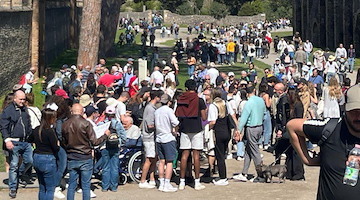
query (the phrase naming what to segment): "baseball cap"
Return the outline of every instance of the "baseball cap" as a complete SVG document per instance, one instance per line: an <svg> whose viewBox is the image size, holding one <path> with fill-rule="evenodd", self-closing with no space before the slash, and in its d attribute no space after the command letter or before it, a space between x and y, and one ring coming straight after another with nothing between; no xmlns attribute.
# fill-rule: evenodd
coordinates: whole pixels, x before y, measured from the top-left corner
<svg viewBox="0 0 360 200"><path fill-rule="evenodd" d="M161 97L160 103L161 102L163 104L167 104L171 99L169 95L167 94L163 94Z"/></svg>
<svg viewBox="0 0 360 200"><path fill-rule="evenodd" d="M359 96L360 90L360 84L356 84L348 89L346 93L346 100L345 109L346 111L350 111L356 109L360 109L360 100Z"/></svg>
<svg viewBox="0 0 360 200"><path fill-rule="evenodd" d="M62 97L66 99L70 98L69 97L65 90L61 89L57 89L59 90L56 90L55 95L58 96Z"/></svg>
<svg viewBox="0 0 360 200"><path fill-rule="evenodd" d="M139 92L140 93L138 94L142 96L144 93L152 91L151 90L151 88L146 86L144 87L142 87Z"/></svg>
<svg viewBox="0 0 360 200"><path fill-rule="evenodd" d="M117 109L113 106L107 106L105 112L107 114L114 114L117 112L115 110Z"/></svg>
<svg viewBox="0 0 360 200"><path fill-rule="evenodd" d="M85 114L88 116L92 115L93 113L98 111L99 110L92 106L87 106L85 109Z"/></svg>
<svg viewBox="0 0 360 200"><path fill-rule="evenodd" d="M301 79L294 81L298 84L303 83L303 84L307 84L307 83L306 79L302 78Z"/></svg>
<svg viewBox="0 0 360 200"><path fill-rule="evenodd" d="M275 61L280 61L280 58L276 58Z"/></svg>
<svg viewBox="0 0 360 200"><path fill-rule="evenodd" d="M228 76L235 76L234 72L230 72L229 71Z"/></svg>
<svg viewBox="0 0 360 200"><path fill-rule="evenodd" d="M13 87L13 91L17 91L22 89L23 85L19 84L15 84Z"/></svg>
<svg viewBox="0 0 360 200"><path fill-rule="evenodd" d="M127 62L128 61L129 62L133 62L135 60L132 58L128 58Z"/></svg>

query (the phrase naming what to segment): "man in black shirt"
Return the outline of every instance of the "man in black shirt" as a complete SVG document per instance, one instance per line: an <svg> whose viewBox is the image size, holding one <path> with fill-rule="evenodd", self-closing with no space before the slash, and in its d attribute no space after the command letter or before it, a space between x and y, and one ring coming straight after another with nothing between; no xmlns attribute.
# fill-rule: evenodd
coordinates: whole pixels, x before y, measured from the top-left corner
<svg viewBox="0 0 360 200"><path fill-rule="evenodd" d="M319 200L328 199L334 200L341 199L359 199L360 195L360 185L359 183L353 186L343 184L343 179L346 167L346 161L351 160L348 157L350 151L356 144L360 144L360 99L358 95L360 92L360 83L351 87L347 92L346 98L345 115L343 119L339 119L335 128L327 139L322 139L324 127L329 121L329 119L323 121L300 119L291 120L287 125L288 131L290 135L292 144L305 164L311 166L320 166L320 172L317 199ZM308 153L304 138L308 138L313 143L317 143L320 141L324 141L320 148L321 155L311 157ZM357 158L357 159L360 164L360 158Z"/></svg>
<svg viewBox="0 0 360 200"><path fill-rule="evenodd" d="M175 113L178 118L180 122L180 126L179 131L181 133L180 140L180 149L183 149L181 160L180 175L180 179L179 190L183 190L185 186L185 176L187 164L187 161L192 150L194 160L195 182L195 190L201 190L205 188L200 182L200 153L203 149L204 140L203 129L201 120L207 120L206 111L207 107L203 99L198 97L196 90L196 82L193 80L186 80L185 85L187 91L181 95L178 99L177 104L178 106Z"/></svg>

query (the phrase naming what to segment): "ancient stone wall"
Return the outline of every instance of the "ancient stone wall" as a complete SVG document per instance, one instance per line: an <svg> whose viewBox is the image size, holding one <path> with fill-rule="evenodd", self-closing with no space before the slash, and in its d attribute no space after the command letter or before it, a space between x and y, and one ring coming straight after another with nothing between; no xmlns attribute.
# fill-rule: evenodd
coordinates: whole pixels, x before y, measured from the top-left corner
<svg viewBox="0 0 360 200"><path fill-rule="evenodd" d="M299 31L303 40L310 39L315 47L328 48L334 50L338 47L339 43L343 43L347 49L350 44L354 44L356 49L360 47L360 33L359 35L360 27L360 1L356 0L311 0L313 1L305 0L293 0L294 10L294 17L293 22L294 32Z"/></svg>
<svg viewBox="0 0 360 200"><path fill-rule="evenodd" d="M228 16L220 20L217 20L211 16L207 15L179 15L166 10L163 11L164 22L168 24L170 23L185 24L198 24L202 22L207 23L213 23L221 26L222 25L226 26L227 25L233 25L241 23L239 22L249 23L261 21L264 21L266 17L265 14L261 14L253 16ZM130 17L137 22L138 22L140 18L145 18L149 21L151 21L151 17L152 11L147 10L149 11L141 12L124 12L120 13L120 17Z"/></svg>
<svg viewBox="0 0 360 200"><path fill-rule="evenodd" d="M10 89L15 83L19 81L21 74L25 73L29 69L30 63L30 56L29 47L31 27L31 19L32 11L4 11L0 13L0 69L0 94L2 94Z"/></svg>

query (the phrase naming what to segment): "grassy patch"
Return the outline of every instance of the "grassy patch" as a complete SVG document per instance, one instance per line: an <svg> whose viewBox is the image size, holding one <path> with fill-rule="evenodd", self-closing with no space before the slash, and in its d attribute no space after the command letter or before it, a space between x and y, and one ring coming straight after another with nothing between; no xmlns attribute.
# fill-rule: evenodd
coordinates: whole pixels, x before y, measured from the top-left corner
<svg viewBox="0 0 360 200"><path fill-rule="evenodd" d="M293 36L293 32L291 31L286 31L284 32L274 32L270 33L272 34L272 37L278 36L280 38L292 37Z"/></svg>
<svg viewBox="0 0 360 200"><path fill-rule="evenodd" d="M169 47L173 47L175 45L176 41L172 39L170 40L168 40L159 44L164 45Z"/></svg>

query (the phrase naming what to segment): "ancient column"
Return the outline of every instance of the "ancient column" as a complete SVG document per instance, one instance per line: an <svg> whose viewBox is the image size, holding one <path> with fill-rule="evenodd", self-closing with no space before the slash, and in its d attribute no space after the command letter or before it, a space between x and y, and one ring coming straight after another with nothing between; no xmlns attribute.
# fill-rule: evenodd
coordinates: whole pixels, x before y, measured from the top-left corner
<svg viewBox="0 0 360 200"><path fill-rule="evenodd" d="M32 16L32 21L31 40L31 67L35 67L37 70L37 71L35 75L37 78L39 74L38 66L39 67L39 24L39 0L33 0L33 6L32 4L33 9Z"/></svg>

